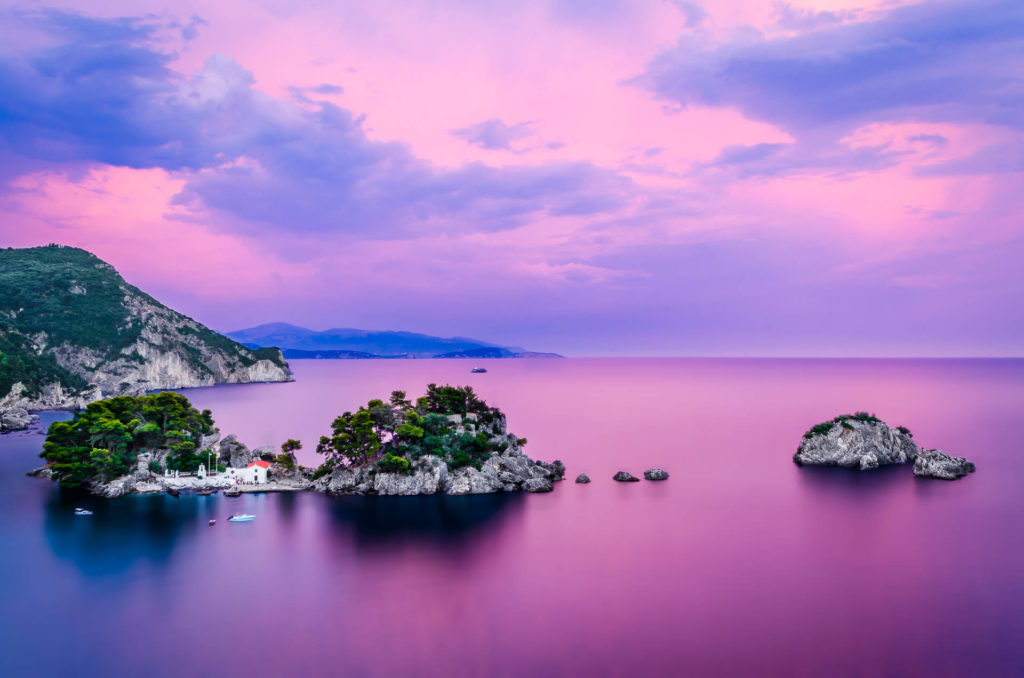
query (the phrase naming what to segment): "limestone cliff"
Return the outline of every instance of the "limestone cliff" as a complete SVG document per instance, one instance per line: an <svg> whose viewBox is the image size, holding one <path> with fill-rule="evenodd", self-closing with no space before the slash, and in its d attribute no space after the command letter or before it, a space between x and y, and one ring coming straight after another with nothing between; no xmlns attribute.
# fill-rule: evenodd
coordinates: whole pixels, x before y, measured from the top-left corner
<svg viewBox="0 0 1024 678"><path fill-rule="evenodd" d="M22 410L78 408L98 399L121 394L136 395L148 390L203 386L224 383L287 381L292 377L280 350L273 348L252 350L165 306L124 280L113 267L85 251L73 248L51 246L34 248L0 250L0 428L20 428Z"/></svg>

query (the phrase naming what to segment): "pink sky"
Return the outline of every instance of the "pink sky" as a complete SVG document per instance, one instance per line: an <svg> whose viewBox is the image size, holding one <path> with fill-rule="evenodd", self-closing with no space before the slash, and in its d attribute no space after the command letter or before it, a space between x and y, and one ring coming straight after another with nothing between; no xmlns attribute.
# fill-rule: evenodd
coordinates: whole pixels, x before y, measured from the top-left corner
<svg viewBox="0 0 1024 678"><path fill-rule="evenodd" d="M0 243L15 247L57 242L84 247L118 267L128 281L221 331L280 320L319 329L340 326L458 335L578 355L1021 355L1024 324L1013 310L1023 302L1021 203L1024 150L1019 74L1024 66L1024 13L1015 2L721 2L619 1L323 3L231 0L185 3L83 2L57 12L38 2L4 3L0 19L0 86L11 95L0 106Z"/></svg>

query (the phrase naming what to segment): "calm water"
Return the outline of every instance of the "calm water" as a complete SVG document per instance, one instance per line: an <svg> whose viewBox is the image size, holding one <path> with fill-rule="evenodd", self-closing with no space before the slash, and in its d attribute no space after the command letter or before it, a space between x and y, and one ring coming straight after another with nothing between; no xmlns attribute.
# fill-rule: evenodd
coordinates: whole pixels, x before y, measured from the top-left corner
<svg viewBox="0 0 1024 678"><path fill-rule="evenodd" d="M27 675L724 675L1005 676L1024 674L1024 449L1024 361L894 361L582 360L482 362L491 372L472 376L466 361L293 361L296 383L188 390L195 405L212 409L221 428L253 446L299 437L311 449L334 415L398 387L418 395L428 382L468 384L508 414L510 429L529 440L528 454L565 461L571 477L586 471L595 481L587 487L563 482L549 495L333 499L310 494L225 497L132 497L109 501L63 495L45 481L25 477L42 445L40 436L0 436L0 675ZM802 432L817 421L860 408L912 429L918 442L970 457L980 470L957 483L917 480L906 466L863 474L836 469L798 469L790 460ZM639 473L657 464L673 474L667 483L616 484L609 479L619 468ZM227 514L245 511L258 515L252 524L227 524ZM91 519L72 516L76 504L95 509Z"/></svg>

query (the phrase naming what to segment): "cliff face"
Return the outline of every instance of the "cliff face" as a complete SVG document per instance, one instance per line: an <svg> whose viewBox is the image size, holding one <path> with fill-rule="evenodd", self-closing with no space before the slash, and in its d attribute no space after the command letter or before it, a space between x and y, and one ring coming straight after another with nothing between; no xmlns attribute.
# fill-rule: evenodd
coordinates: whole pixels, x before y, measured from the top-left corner
<svg viewBox="0 0 1024 678"><path fill-rule="evenodd" d="M12 411L75 408L101 398L124 394L137 395L148 390L202 386L223 383L290 381L291 374L280 350L272 348L252 350L167 307L123 280L114 268L85 251L72 248L44 247L21 250L0 250L0 427L15 428L19 417L9 416Z"/></svg>

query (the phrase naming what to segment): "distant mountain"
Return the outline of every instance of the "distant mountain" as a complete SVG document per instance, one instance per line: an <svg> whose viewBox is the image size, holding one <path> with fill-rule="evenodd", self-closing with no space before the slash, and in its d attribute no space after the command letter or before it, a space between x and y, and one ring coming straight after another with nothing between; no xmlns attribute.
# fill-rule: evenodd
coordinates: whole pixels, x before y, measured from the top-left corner
<svg viewBox="0 0 1024 678"><path fill-rule="evenodd" d="M274 348L250 349L169 308L123 280L114 268L83 249L48 246L23 249L0 249L0 428L4 428L3 411L76 407L110 395L142 393L147 390L207 385L224 382L290 381L290 371L280 351Z"/></svg>
<svg viewBox="0 0 1024 678"><path fill-rule="evenodd" d="M543 354L524 351L516 347L505 347L474 339L462 337L445 338L403 331L371 331L347 328L339 328L316 331L285 323L271 323L227 333L229 337L250 346L277 346L282 348L286 358L324 358L343 359L366 358L497 358L540 357L562 357L555 354Z"/></svg>
<svg viewBox="0 0 1024 678"><path fill-rule="evenodd" d="M433 357L440 358L476 358L480 359L491 358L560 358L565 357L555 353L532 352L500 347L482 347L482 348L451 352L437 355Z"/></svg>

